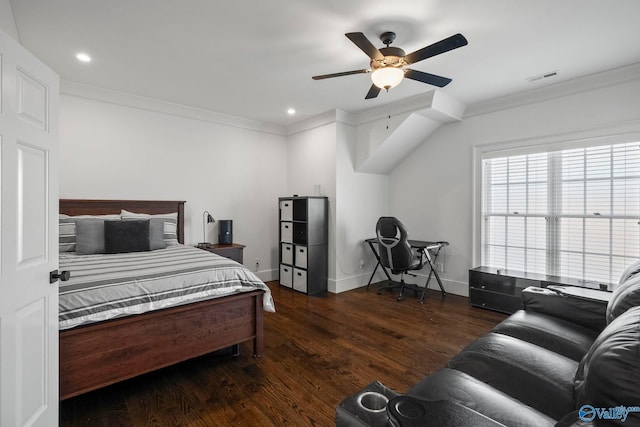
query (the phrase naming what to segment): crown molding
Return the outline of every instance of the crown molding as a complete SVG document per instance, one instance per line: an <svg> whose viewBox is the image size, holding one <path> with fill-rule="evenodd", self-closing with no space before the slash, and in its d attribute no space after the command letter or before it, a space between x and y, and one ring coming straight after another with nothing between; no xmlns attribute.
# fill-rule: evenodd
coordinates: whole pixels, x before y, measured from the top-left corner
<svg viewBox="0 0 640 427"><path fill-rule="evenodd" d="M635 81L640 80L640 63L633 64L557 83L547 86L483 101L468 105L464 115L464 119L475 116L546 101L567 96Z"/></svg>
<svg viewBox="0 0 640 427"><path fill-rule="evenodd" d="M465 105L442 91L434 90L389 104L376 107L356 113L351 113L340 110L331 110L303 121L287 126L289 136L328 124L338 122L354 126L360 126L387 118L390 114L397 116L404 114L416 113L439 122L444 123L461 120L465 110Z"/></svg>
<svg viewBox="0 0 640 427"><path fill-rule="evenodd" d="M155 99L102 88L96 86L65 80L61 80L60 90L61 94L89 99L159 113L208 122L226 126L283 136L287 135L285 127L230 115Z"/></svg>
<svg viewBox="0 0 640 427"><path fill-rule="evenodd" d="M330 110L307 119L288 126L287 136L291 136L303 132L330 124L335 123L342 123L350 125L356 125L355 115L351 113L336 109L334 110Z"/></svg>
<svg viewBox="0 0 640 427"><path fill-rule="evenodd" d="M355 113L346 112L341 110L331 110L305 120L286 126L267 123L155 99L102 88L95 86L61 79L60 94L79 97L160 113L209 122L222 125L283 136L289 136L329 124L339 122L354 126L370 123L386 118L389 114L398 115L410 113L418 113L442 122L448 122L563 97L596 89L613 86L640 79L640 62L615 69L585 76L547 86L475 103L467 106L452 98L442 91L434 90L392 103ZM434 113L428 111L441 99L446 99L447 117L431 117Z"/></svg>
<svg viewBox="0 0 640 427"><path fill-rule="evenodd" d="M348 116L340 120L336 119L339 110L333 110L288 127L289 135L320 126L319 123L327 124L332 121L341 121L356 126L374 122L386 118L389 114L396 115L406 114L414 112L444 123L451 121L462 120L471 117L536 103L594 90L600 88L604 88L639 80L640 76L640 63L629 65L557 83L547 86L475 103L467 106L439 90L434 90L408 98L355 113L340 112ZM446 105L447 115L438 115L434 105Z"/></svg>

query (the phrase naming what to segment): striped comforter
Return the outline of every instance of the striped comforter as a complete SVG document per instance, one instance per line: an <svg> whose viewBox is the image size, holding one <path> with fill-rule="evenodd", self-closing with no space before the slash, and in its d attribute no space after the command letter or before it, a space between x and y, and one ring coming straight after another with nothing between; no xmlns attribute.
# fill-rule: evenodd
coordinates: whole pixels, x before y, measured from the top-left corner
<svg viewBox="0 0 640 427"><path fill-rule="evenodd" d="M201 300L260 289L264 290L263 304L265 311L275 312L275 309L269 288L254 274L236 262L197 248L181 245L176 245L153 251L116 254L77 255L73 252L60 253L59 267L61 271L67 270L71 272L70 281L60 282L59 295L59 325L61 330L85 324L159 309Z"/></svg>

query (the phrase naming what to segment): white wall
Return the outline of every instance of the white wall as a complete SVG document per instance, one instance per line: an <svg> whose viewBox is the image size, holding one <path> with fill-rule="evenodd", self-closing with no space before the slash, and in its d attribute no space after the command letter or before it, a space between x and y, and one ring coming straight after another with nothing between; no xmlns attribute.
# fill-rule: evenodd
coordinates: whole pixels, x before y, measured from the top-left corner
<svg viewBox="0 0 640 427"><path fill-rule="evenodd" d="M327 124L296 133L288 137L287 152L287 186L288 192L281 196L289 196L296 194L303 196L321 195L329 197L330 202L334 202L336 181L335 175L336 169L335 165L336 145L336 122ZM315 194L317 186L319 186L320 194Z"/></svg>
<svg viewBox="0 0 640 427"><path fill-rule="evenodd" d="M623 124L640 129L640 81L635 80L604 87L578 92L555 98L465 118L462 122L444 125L390 174L389 193L391 213L402 218L412 235L427 240L448 240L451 245L446 249L445 269L445 287L452 292L467 295L468 269L476 266L477 260L473 260L473 188L474 148L488 144L505 144L532 145L551 140L561 140L565 138L597 136L607 132L607 127L615 127Z"/></svg>
<svg viewBox="0 0 640 427"><path fill-rule="evenodd" d="M314 125L312 119L308 124L307 129L299 131L289 137L288 150L288 194L314 195L316 186L320 185L322 195L329 197L329 255L328 288L329 292L341 292L361 286L366 283L375 265L375 259L363 242L374 235L375 223L378 217L386 213L388 206L388 176L358 173L354 170L357 140L355 127L341 119L344 113L336 111L317 119L321 121L328 120L328 124ZM361 260L364 264L361 268Z"/></svg>
<svg viewBox="0 0 640 427"><path fill-rule="evenodd" d="M0 29L17 41L20 42L16 25L14 19L12 10L11 5L9 0L0 0Z"/></svg>
<svg viewBox="0 0 640 427"><path fill-rule="evenodd" d="M388 176L355 172L356 131L353 126L336 119L335 112L321 118L321 125L311 125L287 137L156 112L68 94L61 97L61 198L96 198L169 199L186 200L186 244L194 244L202 240L202 211L209 210L215 219L234 219L234 240L247 245L244 255L245 265L254 270L256 258L260 258L260 277L264 280L276 279L278 258L277 197L295 194L316 195L317 190L329 199L329 291L342 292L365 284L375 265L375 260L362 240L374 235L375 220L388 211ZM208 232L208 242L217 241L217 226Z"/></svg>
<svg viewBox="0 0 640 427"><path fill-rule="evenodd" d="M375 121L335 111L296 126L288 138L269 128L244 128L243 121L233 126L151 111L144 107L132 108L70 95L61 97L61 197L105 198L183 199L187 201L187 244L202 241L202 211L207 209L218 219L234 219L234 240L246 244L245 265L253 269L256 257L261 259L260 269L263 280L277 279L278 256L277 197L295 194L315 196L317 189L329 199L329 291L340 292L365 285L376 263L362 240L373 235L375 222L380 215L395 215L403 219L413 237L428 240L448 240L451 244L441 259L447 271L442 275L448 292L467 295L467 271L477 263L473 258L474 148L508 143L535 144L581 132L583 136L595 135L611 124L640 121L640 84L636 77L594 89L565 91L565 96L539 98L510 107L494 101L491 112L475 113L460 122L443 125L387 176L354 172L358 133ZM215 242L217 232L213 230L207 238Z"/></svg>
<svg viewBox="0 0 640 427"><path fill-rule="evenodd" d="M328 275L330 282L335 276L335 234L336 202L336 123L332 122L290 135L288 139L287 162L287 192L280 196L290 196L296 194L300 196L310 196L319 195L328 197L329 209L329 256Z"/></svg>
<svg viewBox="0 0 640 427"><path fill-rule="evenodd" d="M260 258L259 276L265 281L277 278L278 255L277 250L277 197L287 193L287 144L284 136L244 129L73 96L63 95L61 99L60 118L60 196L64 198L185 200L185 244L195 244L203 240L203 211L207 210L217 219L233 219L234 241L245 244L244 261L246 266L255 271L255 259ZM217 223L208 231L208 242L217 242Z"/></svg>
<svg viewBox="0 0 640 427"><path fill-rule="evenodd" d="M361 173L355 171L358 144L356 127L345 123L337 123L336 177L336 225L335 229L336 237L336 265L335 286L331 291L336 292L343 292L366 284L376 264L376 260L364 240L375 236L375 225L378 218L388 214L389 205L388 194L388 175ZM379 276L376 280L382 280Z"/></svg>

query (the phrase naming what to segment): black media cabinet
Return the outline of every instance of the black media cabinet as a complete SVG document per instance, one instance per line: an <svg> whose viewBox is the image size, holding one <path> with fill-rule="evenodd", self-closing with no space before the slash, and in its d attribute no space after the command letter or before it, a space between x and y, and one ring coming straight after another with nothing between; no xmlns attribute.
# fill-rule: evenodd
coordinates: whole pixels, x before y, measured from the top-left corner
<svg viewBox="0 0 640 427"><path fill-rule="evenodd" d="M612 290L610 285L591 281L580 280L540 274L486 267L477 267L469 271L469 301L470 305L510 314L521 308L521 293L525 288L532 286L545 288L550 285L571 286L608 291Z"/></svg>

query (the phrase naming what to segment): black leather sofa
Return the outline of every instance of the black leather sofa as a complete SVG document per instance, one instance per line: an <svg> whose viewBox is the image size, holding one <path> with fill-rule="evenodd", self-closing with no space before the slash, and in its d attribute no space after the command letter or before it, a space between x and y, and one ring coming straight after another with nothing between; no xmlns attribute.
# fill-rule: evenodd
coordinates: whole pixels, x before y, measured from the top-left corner
<svg viewBox="0 0 640 427"><path fill-rule="evenodd" d="M496 425L541 427L548 426L562 427L583 425L606 426L640 426L640 261L627 268L613 293L601 293L602 297L585 295L582 289L557 287L553 289L529 288L523 293L523 308L496 326L490 333L474 341L449 361L446 367L428 376L407 391L406 395L425 403L436 401L447 401L474 411L494 421ZM349 413L339 405L335 421L338 427L367 425L357 414ZM440 425L455 425L454 417L460 414L452 414L451 423L440 421Z"/></svg>

